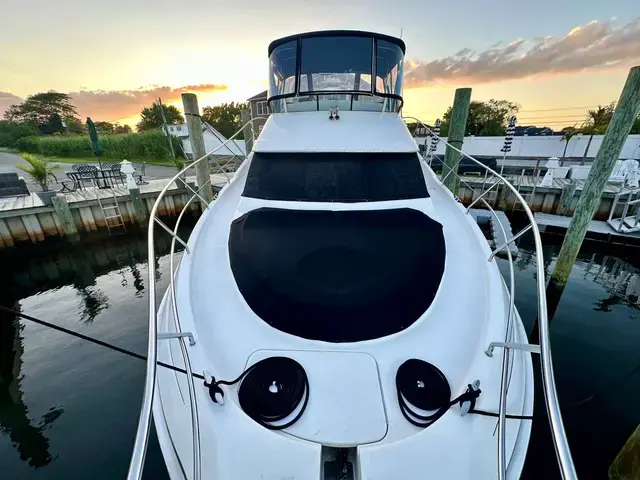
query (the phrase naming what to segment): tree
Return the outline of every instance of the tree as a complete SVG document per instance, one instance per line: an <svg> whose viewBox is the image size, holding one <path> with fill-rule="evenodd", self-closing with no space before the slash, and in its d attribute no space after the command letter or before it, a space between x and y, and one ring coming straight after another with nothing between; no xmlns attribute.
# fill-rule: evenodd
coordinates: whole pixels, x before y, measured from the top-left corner
<svg viewBox="0 0 640 480"><path fill-rule="evenodd" d="M61 132L65 132L61 120L65 120L66 123L77 121L77 112L69 95L52 91L39 93L30 96L21 104L10 106L5 112L4 116L7 120L19 122L28 122L35 126L43 133L47 134Z"/></svg>
<svg viewBox="0 0 640 480"><path fill-rule="evenodd" d="M127 125L123 125L115 124L114 127L114 133L117 134L128 134L132 133L132 129L131 126Z"/></svg>
<svg viewBox="0 0 640 480"><path fill-rule="evenodd" d="M587 117L581 129L581 133L590 135L589 139L582 158L580 165L584 165L588 151L594 135L597 134L604 134L613 115L615 108L615 101L610 104L604 106L600 105L594 110L590 108L587 112Z"/></svg>
<svg viewBox="0 0 640 480"><path fill-rule="evenodd" d="M61 117L57 114L53 114L48 120L38 124L37 127L39 132L44 135L60 134L65 132L65 128L62 122Z"/></svg>
<svg viewBox="0 0 640 480"><path fill-rule="evenodd" d="M154 102L151 107L146 107L142 109L140 122L136 126L138 132L155 129L161 127L163 124L163 120L159 102ZM178 109L174 106L163 105L164 113L166 118L167 124L175 124L184 123L184 118Z"/></svg>
<svg viewBox="0 0 640 480"><path fill-rule="evenodd" d="M85 134L87 130L86 125L81 122L78 118L68 118L65 120L66 126L66 132L74 134Z"/></svg>
<svg viewBox="0 0 640 480"><path fill-rule="evenodd" d="M249 108L247 103L238 103L232 102L230 103L224 103L218 106L204 107L202 114L202 120L207 122L224 136L228 139L242 127L242 123L240 115L240 111ZM244 138L242 133L236 138L240 139Z"/></svg>
<svg viewBox="0 0 640 480"><path fill-rule="evenodd" d="M113 123L105 121L96 121L98 122L94 122L94 124L98 133L103 134L114 134L115 132L115 126Z"/></svg>
<svg viewBox="0 0 640 480"><path fill-rule="evenodd" d="M505 135L509 117L519 112L519 105L511 101L490 99L488 102L476 101L471 101L465 132L466 135L485 136L500 136ZM441 136L447 136L453 107L449 107L443 117L441 128Z"/></svg>
<svg viewBox="0 0 640 480"><path fill-rule="evenodd" d="M568 144L572 137L578 133L578 129L573 126L569 126L571 127L566 127L561 130L563 134L560 141L565 141L565 144L561 160L560 161L560 166L563 166L563 162L565 158Z"/></svg>
<svg viewBox="0 0 640 480"><path fill-rule="evenodd" d="M4 147L15 148L17 140L22 137L24 137L36 135L37 132L34 125L25 122L21 123L4 120L0 120L0 147Z"/></svg>

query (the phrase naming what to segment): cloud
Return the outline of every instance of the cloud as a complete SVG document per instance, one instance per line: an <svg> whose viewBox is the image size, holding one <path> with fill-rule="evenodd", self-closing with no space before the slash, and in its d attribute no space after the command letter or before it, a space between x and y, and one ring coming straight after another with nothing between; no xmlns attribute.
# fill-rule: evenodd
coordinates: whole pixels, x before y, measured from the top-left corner
<svg viewBox="0 0 640 480"><path fill-rule="evenodd" d="M22 102L22 98L15 95L9 92L0 91L0 120L2 119L5 111L12 105L17 104Z"/></svg>
<svg viewBox="0 0 640 480"><path fill-rule="evenodd" d="M405 87L412 88L431 85L439 83L464 82L482 83L528 77L541 74L562 74L579 72L588 69L602 69L628 65L632 62L640 60L640 17L621 27L614 28L612 21L598 22L594 21L574 28L561 38L555 37L534 38L527 41L519 39L505 45L498 44L478 53L466 47L452 56L428 62L414 61L408 60L405 66Z"/></svg>
<svg viewBox="0 0 640 480"><path fill-rule="evenodd" d="M189 85L176 88L161 86L145 89L108 91L98 90L85 90L69 93L81 117L90 116L97 120L112 121L138 114L143 107L149 106L161 96L164 104L180 100L181 93L189 92L198 93L220 91L227 90L228 86L221 84L202 84L198 85Z"/></svg>
<svg viewBox="0 0 640 480"><path fill-rule="evenodd" d="M223 84L200 84L198 85L188 85L176 88L165 86L158 86L129 90L84 90L69 93L78 112L81 117L92 116L95 120L108 121L114 121L138 114L143 107L149 106L161 96L163 103L179 101L181 93L189 92L200 93L228 90L228 86ZM6 110L10 105L21 103L23 99L13 94L6 92L0 92L0 119Z"/></svg>

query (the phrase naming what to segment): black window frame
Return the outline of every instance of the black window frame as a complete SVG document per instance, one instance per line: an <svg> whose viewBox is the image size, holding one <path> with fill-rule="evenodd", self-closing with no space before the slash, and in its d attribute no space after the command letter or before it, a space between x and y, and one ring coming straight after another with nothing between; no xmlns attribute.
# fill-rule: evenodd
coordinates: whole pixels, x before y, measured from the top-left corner
<svg viewBox="0 0 640 480"><path fill-rule="evenodd" d="M354 95L360 95L393 99L398 102L394 111L397 113L401 111L405 102L401 95L391 94L376 91L377 75L377 45L379 40L385 41L395 44L401 48L403 55L406 53L406 47L403 41L397 38L385 35L368 32L356 31L346 31L336 30L330 31L313 32L285 37L274 41L269 45L268 52L269 59L274 50L281 45L296 41L296 69L294 85L294 92L270 96L270 89L267 90L267 101L271 112L276 111L271 102L279 101L284 99L305 96L316 96L317 100L318 95L345 94L351 95L351 110ZM371 91L334 90L310 91L300 92L301 64L302 40L306 38L323 37L327 36L338 37L342 36L347 37L352 36L371 39L373 43L372 52Z"/></svg>

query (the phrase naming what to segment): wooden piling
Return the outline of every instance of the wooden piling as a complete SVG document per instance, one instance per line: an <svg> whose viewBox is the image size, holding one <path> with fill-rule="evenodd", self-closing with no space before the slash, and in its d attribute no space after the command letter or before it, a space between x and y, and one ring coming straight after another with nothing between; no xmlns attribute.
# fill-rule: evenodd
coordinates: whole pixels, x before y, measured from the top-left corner
<svg viewBox="0 0 640 480"><path fill-rule="evenodd" d="M249 124L244 127L244 131L245 153L246 158L253 149L253 135L254 135L252 126L253 125ZM249 110L241 110L240 112L241 120L241 124L245 125L249 122L251 118Z"/></svg>
<svg viewBox="0 0 640 480"><path fill-rule="evenodd" d="M73 239L77 237L78 232L75 221L72 214L66 199L64 195L55 195L52 199L54 210L61 224L64 234L71 239Z"/></svg>
<svg viewBox="0 0 640 480"><path fill-rule="evenodd" d="M463 143L465 131L469 111L472 88L460 88L455 91L454 100L447 139L448 143L461 150ZM458 195L459 183L459 178L456 176L460 159L460 154L447 145L445 154L444 165L442 172L445 186L455 195Z"/></svg>
<svg viewBox="0 0 640 480"><path fill-rule="evenodd" d="M575 181L571 181L562 187L562 192L555 213L559 215L566 215L570 208L577 186Z"/></svg>
<svg viewBox="0 0 640 480"><path fill-rule="evenodd" d="M611 465L608 472L609 480L638 480L640 477L640 424L631 435Z"/></svg>
<svg viewBox="0 0 640 480"><path fill-rule="evenodd" d="M201 120L197 98L196 94L186 93L181 94L193 155L195 160L202 158L206 153ZM210 179L210 171L208 159L200 162L195 165L197 182L200 189L200 194L209 204L213 198L213 194ZM207 207L207 205L203 205L203 209Z"/></svg>
<svg viewBox="0 0 640 480"><path fill-rule="evenodd" d="M129 190L131 201L136 222L141 226L145 225L147 221L147 213L146 208L141 196L139 188L134 188Z"/></svg>
<svg viewBox="0 0 640 480"><path fill-rule="evenodd" d="M583 189L565 237L551 278L556 287L564 288L588 228L589 222L593 217L602 195L604 188L616 162L632 126L640 110L640 65L631 69L616 108Z"/></svg>

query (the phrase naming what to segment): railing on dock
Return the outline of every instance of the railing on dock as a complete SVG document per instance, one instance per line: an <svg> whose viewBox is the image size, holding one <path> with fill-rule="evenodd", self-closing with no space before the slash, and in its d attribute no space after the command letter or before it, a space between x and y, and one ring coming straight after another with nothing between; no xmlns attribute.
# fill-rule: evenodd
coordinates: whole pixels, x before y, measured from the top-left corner
<svg viewBox="0 0 640 480"><path fill-rule="evenodd" d="M209 208L209 204L201 194L202 189L211 183L211 175L207 182L195 189L186 182L186 172L205 160L210 166L210 175L220 173L224 174L227 184L231 179L228 173L229 165L235 163L239 164L242 160L228 144L248 126L252 126L251 120L231 137L209 153L187 165L169 181L160 193L151 211L148 232L149 281L148 287L149 303L149 333L147 353L147 364L143 398L133 451L127 476L127 480L139 480L142 476L150 429L157 370L157 339L178 338L186 372L189 397L193 442L193 480L199 480L201 476L201 460L199 422L192 367L185 338L193 345L194 339L191 333L183 331L180 322L176 297L175 279L179 266L174 263L176 241L184 247L185 254L190 254L188 243L178 235L178 230L184 214L194 200L199 199L204 208ZM157 335L156 274L153 264L155 257L154 237L156 223L172 236L170 255L170 306L165 304L165 308L171 308L174 320L175 332ZM192 194L180 213L173 228L168 227L158 216L158 208L171 185L180 180ZM213 155L220 151L228 150L230 154L225 157L226 162L223 166Z"/></svg>
<svg viewBox="0 0 640 480"><path fill-rule="evenodd" d="M623 182L619 191L614 197L607 222L616 232L629 233L640 231L640 207L635 206L640 204L640 188L625 188L625 182ZM616 208L620 202L623 206L621 216L614 219ZM622 200L623 196L627 198Z"/></svg>
<svg viewBox="0 0 640 480"><path fill-rule="evenodd" d="M560 472L564 480L572 480L577 478L561 415L554 377L550 344L543 254L541 237L533 214L527 202L516 188L501 175L473 157L443 140L426 125L414 117L404 117L404 119L416 122L419 127L423 127L432 136L460 154L485 170L482 190L476 195L476 189L465 181L457 172L442 161L443 168L441 182L445 181L452 174L472 192L471 202L466 209L467 215L474 205L481 203L495 215L493 208L487 201L487 196L492 192L496 192L501 184L515 196L514 208L516 202L520 203L530 223L504 243L493 250L487 261L493 261L497 253L529 231L533 234L536 253L536 275L539 340L539 346L515 343L515 333L516 329L514 312L515 292L513 261L511 253L507 248L507 255L509 267L509 309L505 331L504 342L494 342L489 345L486 353L491 356L494 348L502 347L503 351L498 426L498 480L506 479L506 451L505 432L506 402L511 375L511 365L510 350L517 349L540 354L540 360L544 394L551 431ZM428 152L424 155L423 160L429 164L431 159ZM504 238L508 238L506 233L500 223Z"/></svg>

